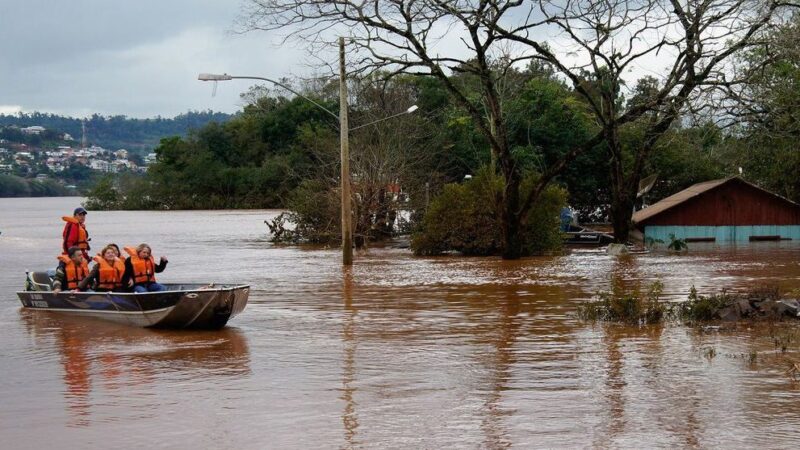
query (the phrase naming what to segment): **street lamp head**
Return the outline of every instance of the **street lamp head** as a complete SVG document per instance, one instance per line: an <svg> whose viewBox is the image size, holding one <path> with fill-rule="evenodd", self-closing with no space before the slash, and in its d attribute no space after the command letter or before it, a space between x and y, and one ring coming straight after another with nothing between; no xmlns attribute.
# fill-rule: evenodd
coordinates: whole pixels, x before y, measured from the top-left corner
<svg viewBox="0 0 800 450"><path fill-rule="evenodd" d="M412 113L418 109L418 107L417 105L413 105L407 109L406 112L407 113Z"/></svg>
<svg viewBox="0 0 800 450"><path fill-rule="evenodd" d="M232 80L232 76L225 74L218 74L202 73L198 75L198 80L203 81L223 81Z"/></svg>

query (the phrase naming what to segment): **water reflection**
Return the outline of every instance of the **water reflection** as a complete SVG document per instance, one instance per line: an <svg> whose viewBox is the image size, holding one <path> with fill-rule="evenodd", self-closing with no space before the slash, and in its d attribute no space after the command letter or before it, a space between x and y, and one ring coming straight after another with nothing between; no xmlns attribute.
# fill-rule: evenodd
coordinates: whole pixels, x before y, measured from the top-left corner
<svg viewBox="0 0 800 450"><path fill-rule="evenodd" d="M343 267L342 272L342 294L344 305L344 314L342 331L343 353L342 382L342 394L340 398L345 402L342 418L345 442L352 448L357 446L356 434L358 427L358 417L356 413L355 389L356 375L356 362L357 340L355 326L357 310L353 304L353 278L352 267Z"/></svg>
<svg viewBox="0 0 800 450"><path fill-rule="evenodd" d="M487 378L486 383L488 390L484 401L483 410L485 414L481 421L481 427L485 438L483 446L487 448L505 448L511 446L507 428L503 421L511 412L504 409L502 405L503 394L508 388L509 381L513 378L511 369L517 361L514 348L520 331L521 323L518 317L521 311L520 299L514 292L506 292L499 301L499 314L494 335L489 337L490 344L493 348L493 354L485 361Z"/></svg>
<svg viewBox="0 0 800 450"><path fill-rule="evenodd" d="M60 314L20 309L20 319L28 333L38 342L46 342L57 350L62 368L64 385L63 396L71 427L85 427L91 424L92 412L96 407L110 408L120 407L123 411L119 416L104 414L98 419L106 422L120 420L128 416L143 418L154 418L153 405L157 382L162 378L178 372L191 378L238 377L250 374L250 355L245 335L231 327L218 331L208 332L153 330L125 326L122 333L118 325L88 318L79 318Z"/></svg>

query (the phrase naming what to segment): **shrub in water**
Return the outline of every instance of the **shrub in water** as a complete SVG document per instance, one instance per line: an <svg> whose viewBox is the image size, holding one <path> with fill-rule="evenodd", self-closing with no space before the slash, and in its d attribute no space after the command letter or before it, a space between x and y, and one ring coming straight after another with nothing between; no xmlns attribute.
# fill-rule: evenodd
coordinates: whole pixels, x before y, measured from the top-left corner
<svg viewBox="0 0 800 450"><path fill-rule="evenodd" d="M611 292L602 292L598 294L598 300L579 306L578 315L582 320L617 322L638 325L652 324L662 322L666 315L667 307L659 300L664 286L661 282L654 282L643 297L638 290L627 291L616 285Z"/></svg>
<svg viewBox="0 0 800 450"><path fill-rule="evenodd" d="M687 301L674 305L672 311L673 315L680 320L692 322L699 321L706 321L719 319L719 314L722 309L732 305L736 302L737 297L728 293L724 290L718 294L713 294L709 296L698 295L694 285L690 291Z"/></svg>
<svg viewBox="0 0 800 450"><path fill-rule="evenodd" d="M417 255L436 255L451 251L457 251L466 255L497 255L502 249L501 222L501 202L504 178L484 167L471 179L462 183L446 185L441 194L432 199L419 230L412 235L412 248ZM553 186L546 189L526 217L522 242L522 255L533 255L560 248L562 239L559 229L559 213L566 200L566 193L563 189ZM536 180L534 175L524 178L520 192L529 192Z"/></svg>

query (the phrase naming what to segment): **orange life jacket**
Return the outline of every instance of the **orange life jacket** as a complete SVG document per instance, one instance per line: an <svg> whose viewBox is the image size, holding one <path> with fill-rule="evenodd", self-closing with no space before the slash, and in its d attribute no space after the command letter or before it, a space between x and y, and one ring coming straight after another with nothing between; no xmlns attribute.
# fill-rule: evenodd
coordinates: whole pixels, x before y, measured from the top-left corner
<svg viewBox="0 0 800 450"><path fill-rule="evenodd" d="M124 250L130 255L130 259L133 270L134 284L149 283L156 283L155 274L155 264L152 255L146 259L141 259L134 247L124 247Z"/></svg>
<svg viewBox="0 0 800 450"><path fill-rule="evenodd" d="M78 288L78 283L88 276L89 271L87 261L83 260L80 266L76 265L73 260L66 255L62 254L57 258L65 264L65 282L66 286L65 288L70 290Z"/></svg>
<svg viewBox="0 0 800 450"><path fill-rule="evenodd" d="M90 247L88 241L88 233L86 230L85 226L73 217L67 216L62 216L62 220L67 221L62 234L65 247L67 247L67 241L74 232L70 229L74 226L77 227L77 240L71 245L77 246L83 250L88 250ZM65 252L68 248L64 248Z"/></svg>
<svg viewBox="0 0 800 450"><path fill-rule="evenodd" d="M108 263L104 258L98 255L92 259L99 265L98 274L98 288L110 290L119 289L122 285L121 281L125 270L124 263L120 258L115 258L113 265Z"/></svg>

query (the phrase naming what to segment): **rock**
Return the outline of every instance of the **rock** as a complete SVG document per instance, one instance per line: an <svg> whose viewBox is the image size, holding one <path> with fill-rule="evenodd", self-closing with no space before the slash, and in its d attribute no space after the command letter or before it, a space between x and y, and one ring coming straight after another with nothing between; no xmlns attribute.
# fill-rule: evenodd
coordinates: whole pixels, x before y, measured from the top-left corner
<svg viewBox="0 0 800 450"><path fill-rule="evenodd" d="M735 304L736 308L738 312L741 317L746 317L751 315L754 311L751 305L749 300L745 299L739 299Z"/></svg>
<svg viewBox="0 0 800 450"><path fill-rule="evenodd" d="M614 256L628 254L629 252L628 248L623 244L613 243L609 244L606 251L608 255Z"/></svg>
<svg viewBox="0 0 800 450"><path fill-rule="evenodd" d="M797 300L780 300L776 302L776 312L780 315L785 315L793 317L798 317L798 313L800 313L800 305Z"/></svg>
<svg viewBox="0 0 800 450"><path fill-rule="evenodd" d="M718 313L721 320L726 321L737 321L742 317L738 310L737 305L731 305L724 308L720 309Z"/></svg>
<svg viewBox="0 0 800 450"><path fill-rule="evenodd" d="M776 319L782 316L786 316L797 317L800 312L800 303L796 300L766 300L759 303L757 307L760 313L768 317L774 318Z"/></svg>

